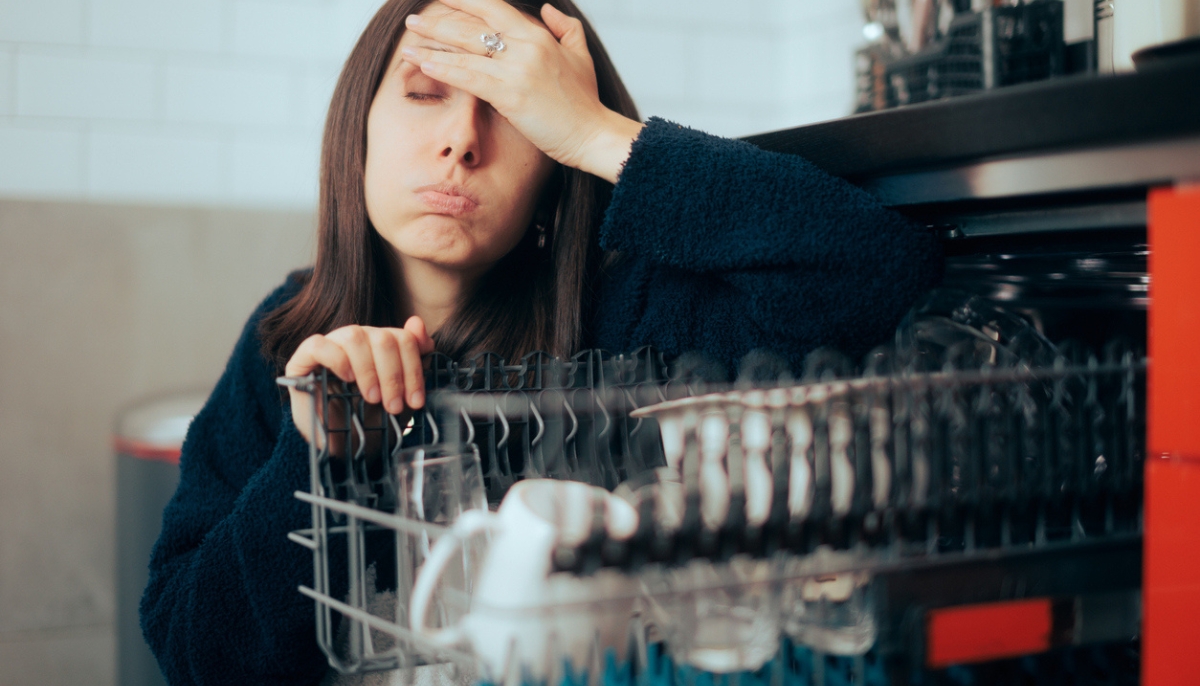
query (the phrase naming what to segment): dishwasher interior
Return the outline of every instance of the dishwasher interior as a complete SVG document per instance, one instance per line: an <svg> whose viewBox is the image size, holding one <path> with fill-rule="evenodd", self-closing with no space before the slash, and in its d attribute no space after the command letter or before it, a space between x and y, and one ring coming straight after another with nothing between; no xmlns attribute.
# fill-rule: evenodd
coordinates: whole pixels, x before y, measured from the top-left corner
<svg viewBox="0 0 1200 686"><path fill-rule="evenodd" d="M1147 192L1200 174L1199 138L1187 137L1030 151L846 176L943 237L947 259L944 283L915 306L892 341L857 361L821 348L794 371L767 354L746 358L735 383L720 377L700 357L667 360L649 348L620 356L591 350L562 361L539 353L514 362L486 354L462 365L434 356L428 408L404 427L395 417L372 414L355 390L325 375L281 381L315 393L326 421L311 454L312 491L296 495L312 506L313 526L290 537L313 552L315 584L299 590L314 600L319 643L339 673L392 670L404 684L439 665L461 682L544 684L1104 684L1138 684L1141 664L1149 262ZM572 589L529 599L484 594L490 552L460 528L434 492L432 471L448 445L469 456L478 491L456 507L493 508L519 483L543 478L582 481L604 490L556 502L545 517L558 531L546 554L546 588ZM432 559L455 571L431 586L421 581L422 563ZM637 513L630 528L613 524L621 507Z"/></svg>
<svg viewBox="0 0 1200 686"><path fill-rule="evenodd" d="M576 670L636 681L652 677L768 679L789 683L1021 683L1075 678L1080 683L1136 683L1140 613L1142 472L1144 457L1146 258L1143 227L1129 226L1059 234L948 238L946 284L917 308L897 347L877 349L860 366L830 350L810 354L802 378L792 380L772 359L754 360L734 387L703 376L703 363L682 370L649 350L623 357L592 350L571 360L481 360L467 367L437 360L441 388L407 434L428 445L476 445L488 500L497 504L514 482L539 477L571 479L629 491L644 525L627 537L612 536L600 515L574 541L559 541L552 555L556 573L590 578L610 572L637 579L638 586L601 599L489 611L496 616L525 613L533 624L627 600L640 607L625 645L595 640L594 650L560 668L556 681ZM312 383L326 404L345 403L354 422L340 429L361 462L353 469L324 453L313 456L314 528L293 535L317 557L317 588L302 590L317 600L321 640L335 666L349 672L450 662L492 681L541 681L556 671L548 668L524 674L423 642L407 623L418 538L446 535L448 521L431 526L403 506L405 483L364 454L401 454L404 428L370 416L352 390L326 378ZM693 641L689 627L714 626L726 653L665 649ZM489 613L466 586L438 610L446 617ZM380 575L396 576L394 605L371 613L372 587ZM672 499L660 478L676 486Z"/></svg>

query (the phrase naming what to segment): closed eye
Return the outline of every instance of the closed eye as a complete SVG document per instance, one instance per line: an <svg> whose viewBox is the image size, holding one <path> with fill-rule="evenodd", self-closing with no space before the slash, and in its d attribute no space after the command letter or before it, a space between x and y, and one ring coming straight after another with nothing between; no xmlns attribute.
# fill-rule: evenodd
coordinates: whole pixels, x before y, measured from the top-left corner
<svg viewBox="0 0 1200 686"><path fill-rule="evenodd" d="M413 92L408 92L405 96L408 100L419 102L439 101L444 99L444 95L437 94Z"/></svg>

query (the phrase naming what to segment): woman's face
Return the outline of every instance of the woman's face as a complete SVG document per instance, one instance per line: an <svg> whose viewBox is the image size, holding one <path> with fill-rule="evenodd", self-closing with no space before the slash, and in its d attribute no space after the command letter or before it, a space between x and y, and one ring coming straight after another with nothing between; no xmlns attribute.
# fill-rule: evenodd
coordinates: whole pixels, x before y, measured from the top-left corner
<svg viewBox="0 0 1200 686"><path fill-rule="evenodd" d="M530 225L540 191L555 167L553 162L492 109L488 103L425 76L418 68L400 58L398 48L375 96L368 116L365 197L368 214L376 230L396 251L402 263L412 258L466 274L480 274L512 249ZM399 47L411 45L457 52L462 51L406 31ZM456 12L436 1L419 14L426 16L447 15Z"/></svg>

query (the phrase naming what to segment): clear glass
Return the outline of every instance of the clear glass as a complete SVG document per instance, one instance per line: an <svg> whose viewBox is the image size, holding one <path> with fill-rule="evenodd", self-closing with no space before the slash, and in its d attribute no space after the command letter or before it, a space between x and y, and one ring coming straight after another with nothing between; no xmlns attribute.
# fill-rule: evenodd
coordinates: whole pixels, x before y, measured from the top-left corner
<svg viewBox="0 0 1200 686"><path fill-rule="evenodd" d="M797 642L824 653L847 656L865 654L874 644L878 633L870 575L865 572L848 572L805 577L800 567L809 561L797 558L784 573L791 579L785 583L781 595L784 631Z"/></svg>
<svg viewBox="0 0 1200 686"><path fill-rule="evenodd" d="M686 567L668 572L664 580L667 592L650 601L650 619L665 640L672 657L680 664L687 664L708 672L727 673L756 670L768 662L779 648L780 627L777 596L770 581L770 565L769 561L735 558L724 564L716 564L698 559Z"/></svg>
<svg viewBox="0 0 1200 686"><path fill-rule="evenodd" d="M397 514L409 520L450 527L464 511L472 509L487 510L486 495L478 451L473 444L451 444L415 447L397 452L393 457L398 496ZM433 628L455 625L467 611L473 584L485 552L486 538L476 538L464 545L460 556L447 567L439 589L432 601L429 623ZM397 623L408 627L408 605L417 571L428 557L434 539L429 534L397 531Z"/></svg>

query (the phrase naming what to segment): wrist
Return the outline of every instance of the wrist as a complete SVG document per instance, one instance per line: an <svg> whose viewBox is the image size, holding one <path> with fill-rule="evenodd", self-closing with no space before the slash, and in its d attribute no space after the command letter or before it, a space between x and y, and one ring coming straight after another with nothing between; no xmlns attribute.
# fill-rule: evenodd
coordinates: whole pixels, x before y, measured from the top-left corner
<svg viewBox="0 0 1200 686"><path fill-rule="evenodd" d="M606 109L588 144L580 169L615 184L625 163L629 156L634 141L645 125L611 110Z"/></svg>

